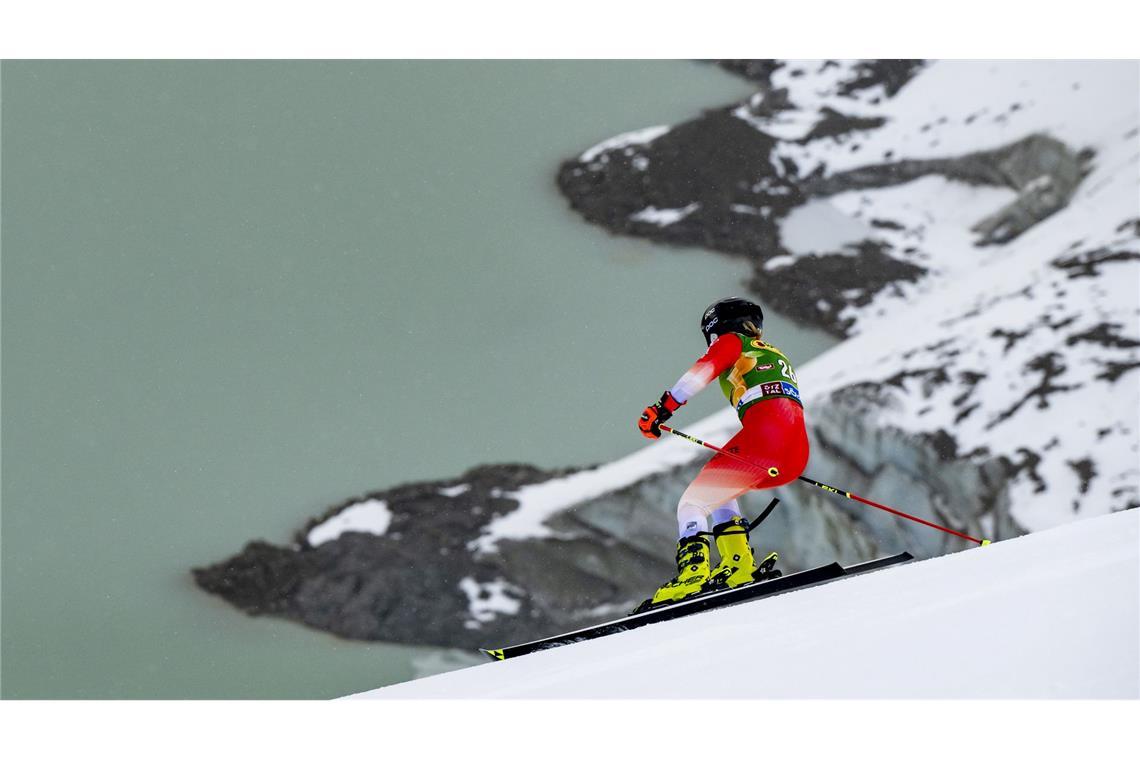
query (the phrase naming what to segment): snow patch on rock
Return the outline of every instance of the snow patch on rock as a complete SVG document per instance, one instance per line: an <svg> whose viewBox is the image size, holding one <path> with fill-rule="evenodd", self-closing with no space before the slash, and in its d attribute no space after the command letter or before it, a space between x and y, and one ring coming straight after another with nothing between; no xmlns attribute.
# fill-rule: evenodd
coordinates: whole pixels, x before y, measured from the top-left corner
<svg viewBox="0 0 1140 760"><path fill-rule="evenodd" d="M369 499L345 508L332 517L312 528L306 536L307 542L314 547L335 539L345 532L367 533L379 536L385 535L393 517L385 501Z"/></svg>
<svg viewBox="0 0 1140 760"><path fill-rule="evenodd" d="M578 159L583 162L589 162L608 151L633 145L647 144L667 133L672 128L666 125L645 128L621 134L603 141L583 152Z"/></svg>
<svg viewBox="0 0 1140 760"><path fill-rule="evenodd" d="M662 227L681 221L699 208L699 203L692 203L680 208L668 208L660 209L650 206L630 215L631 220L652 224Z"/></svg>
<svg viewBox="0 0 1140 760"><path fill-rule="evenodd" d="M468 599L469 618L464 625L468 628L478 628L483 623L490 622L500 615L513 615L518 613L521 608L521 603L517 597L523 595L522 590L500 578L493 581L480 583L471 577L463 577L458 584Z"/></svg>

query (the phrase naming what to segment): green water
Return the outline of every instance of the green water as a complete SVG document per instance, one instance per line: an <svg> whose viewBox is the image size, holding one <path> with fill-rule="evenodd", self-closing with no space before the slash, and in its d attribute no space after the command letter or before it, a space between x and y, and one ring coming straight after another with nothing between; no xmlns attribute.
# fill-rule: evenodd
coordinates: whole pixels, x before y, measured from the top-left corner
<svg viewBox="0 0 1140 760"><path fill-rule="evenodd" d="M748 85L710 66L679 62L5 62L2 67L2 627L0 694L14 698L328 697L465 664L428 649L344 641L276 619L251 619L192 587L188 569L229 555L251 538L285 542L304 520L344 497L413 480L455 476L474 464L516 460L551 466L605 461L640 447L633 419L703 348L696 324L706 303L738 288L747 268L715 256L612 237L571 214L552 183L558 161L620 131L677 121L749 93ZM801 362L833 342L771 317L768 332ZM693 403L692 420L724 403L711 393Z"/></svg>

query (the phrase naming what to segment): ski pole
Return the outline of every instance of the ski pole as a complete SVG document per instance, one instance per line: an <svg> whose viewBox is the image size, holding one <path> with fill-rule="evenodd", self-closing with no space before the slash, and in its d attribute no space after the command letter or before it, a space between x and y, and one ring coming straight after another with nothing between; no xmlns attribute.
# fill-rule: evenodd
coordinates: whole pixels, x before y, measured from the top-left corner
<svg viewBox="0 0 1140 760"><path fill-rule="evenodd" d="M852 500L883 510L895 515L956 536L983 546L992 543L987 539L980 539L870 500L860 496L814 480L802 475L798 479L834 494L840 495ZM759 470L765 470L762 466L743 457L683 432L662 424L660 429L696 444L700 445L741 462ZM773 477L779 473L772 468L768 468L767 473Z"/></svg>

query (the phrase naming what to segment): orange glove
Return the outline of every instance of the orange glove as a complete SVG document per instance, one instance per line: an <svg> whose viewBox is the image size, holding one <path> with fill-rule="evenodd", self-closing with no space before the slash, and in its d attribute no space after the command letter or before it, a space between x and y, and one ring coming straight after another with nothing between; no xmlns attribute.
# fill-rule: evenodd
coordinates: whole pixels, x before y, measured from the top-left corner
<svg viewBox="0 0 1140 760"><path fill-rule="evenodd" d="M638 428L645 437L653 439L659 438L661 434L660 424L670 419L673 413L683 405L674 398L669 391L666 391L658 402L646 408L638 421Z"/></svg>

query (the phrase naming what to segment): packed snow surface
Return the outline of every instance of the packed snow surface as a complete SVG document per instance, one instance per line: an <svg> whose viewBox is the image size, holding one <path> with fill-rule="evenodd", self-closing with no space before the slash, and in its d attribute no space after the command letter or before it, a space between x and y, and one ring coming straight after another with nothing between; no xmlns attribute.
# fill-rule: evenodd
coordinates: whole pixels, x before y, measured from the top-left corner
<svg viewBox="0 0 1140 760"><path fill-rule="evenodd" d="M691 698L695 696L774 698L1140 698L1140 510L1129 510L965 551L597 639L371 691L357 696L372 698ZM677 678L678 666L708 665L708 680ZM713 672L714 657L730 657L731 671Z"/></svg>

